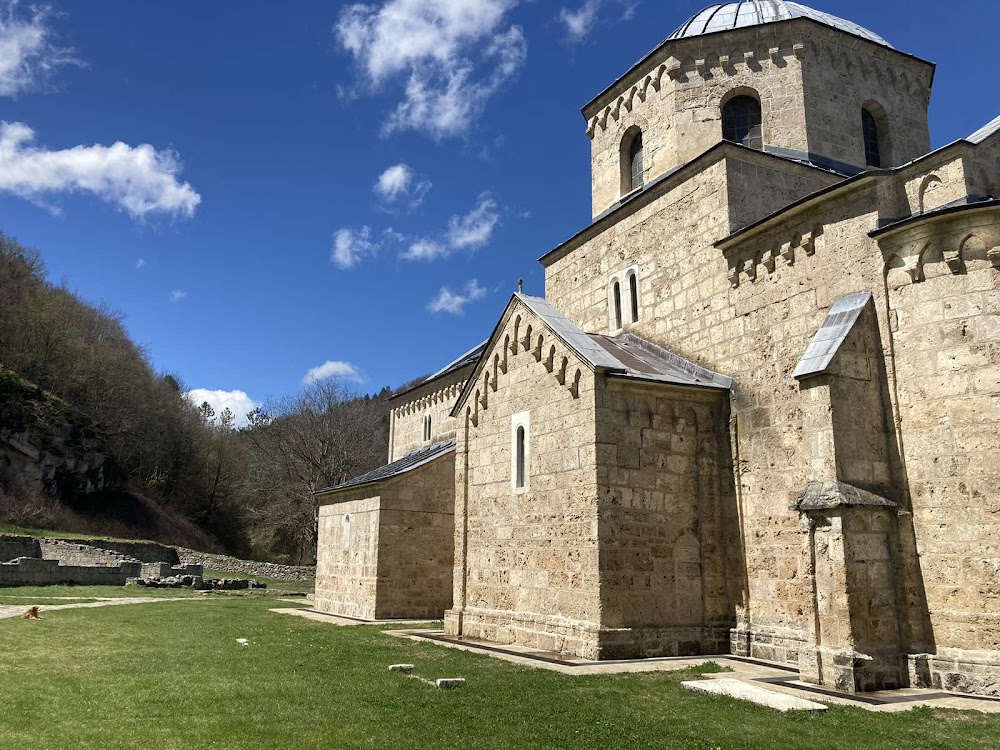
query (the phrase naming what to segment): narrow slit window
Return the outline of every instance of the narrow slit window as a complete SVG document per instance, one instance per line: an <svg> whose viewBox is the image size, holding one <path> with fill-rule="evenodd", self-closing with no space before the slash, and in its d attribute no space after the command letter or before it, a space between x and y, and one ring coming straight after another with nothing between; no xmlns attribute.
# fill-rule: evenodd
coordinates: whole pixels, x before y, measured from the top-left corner
<svg viewBox="0 0 1000 750"><path fill-rule="evenodd" d="M525 464L526 451L525 441L526 437L524 425L518 425L516 432L516 448L515 469L516 467L515 488L525 488L526 469Z"/></svg>
<svg viewBox="0 0 1000 750"><path fill-rule="evenodd" d="M871 167L882 168L882 163L879 136L879 126L876 117L867 109L862 108L862 120L866 165Z"/></svg>
<svg viewBox="0 0 1000 750"><path fill-rule="evenodd" d="M425 440L430 441L432 434L432 418L429 414L426 419L426 433Z"/></svg>
<svg viewBox="0 0 1000 750"><path fill-rule="evenodd" d="M630 178L630 190L634 190L642 187L644 180L644 161L643 138L642 133L638 132L634 137L629 150Z"/></svg>
<svg viewBox="0 0 1000 750"><path fill-rule="evenodd" d="M638 322L639 318L638 290L637 285L637 275L633 272L628 275L631 309L631 318L632 322Z"/></svg>
<svg viewBox="0 0 1000 750"><path fill-rule="evenodd" d="M614 327L616 331L622 328L622 315L621 292L621 288L620 284L617 280L613 283L612 292L612 299L614 322Z"/></svg>

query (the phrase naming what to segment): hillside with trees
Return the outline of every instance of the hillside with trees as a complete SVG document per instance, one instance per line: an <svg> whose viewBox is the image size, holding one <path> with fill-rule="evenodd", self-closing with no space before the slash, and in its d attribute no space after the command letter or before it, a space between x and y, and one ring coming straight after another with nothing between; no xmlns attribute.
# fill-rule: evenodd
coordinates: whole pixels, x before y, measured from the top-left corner
<svg viewBox="0 0 1000 750"><path fill-rule="evenodd" d="M134 537L139 536L294 564L310 562L315 550L315 503L312 492L384 464L388 438L388 388L374 396L359 395L335 379L318 382L297 395L271 401L250 414L249 426L237 430L232 412L214 413L210 406L190 404L178 376L155 372L146 351L129 338L122 313L83 301L69 289L49 283L39 254L0 234L0 521L26 526Z"/></svg>

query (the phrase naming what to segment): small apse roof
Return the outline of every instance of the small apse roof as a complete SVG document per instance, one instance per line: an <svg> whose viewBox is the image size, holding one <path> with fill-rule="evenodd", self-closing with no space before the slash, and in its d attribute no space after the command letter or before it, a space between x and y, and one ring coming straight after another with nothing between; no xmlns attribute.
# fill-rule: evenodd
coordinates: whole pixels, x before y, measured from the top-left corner
<svg viewBox="0 0 1000 750"><path fill-rule="evenodd" d="M681 39L741 28L757 26L797 18L806 18L878 44L892 48L888 41L871 31L851 21L806 6L799 3L780 0L753 0L748 2L736 2L710 5L693 16L670 35L667 39Z"/></svg>
<svg viewBox="0 0 1000 750"><path fill-rule="evenodd" d="M399 460L374 470L336 486L318 491L314 494L320 495L352 488L387 480L414 470L455 450L457 442L453 439L408 452Z"/></svg>

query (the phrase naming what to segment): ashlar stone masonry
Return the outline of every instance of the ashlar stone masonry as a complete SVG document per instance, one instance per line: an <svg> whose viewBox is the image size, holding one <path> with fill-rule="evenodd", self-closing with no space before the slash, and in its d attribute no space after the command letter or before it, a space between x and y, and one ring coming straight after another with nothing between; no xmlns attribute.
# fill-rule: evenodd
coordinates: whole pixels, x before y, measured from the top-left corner
<svg viewBox="0 0 1000 750"><path fill-rule="evenodd" d="M454 537L453 594L444 621L448 633L601 659L672 654L732 653L794 665L805 680L851 692L915 685L1000 696L1000 251L1000 117L966 138L931 152L927 111L935 67L861 27L817 10L779 1L712 5L691 19L582 109L592 147L593 223L544 256L545 297L514 294L488 340L460 366L400 397L392 420L406 450L430 447L439 437L412 428L428 409L455 445L449 482ZM321 536L320 557L340 587L363 587L375 563L359 571L338 557L341 542L333 531ZM378 505L382 494L371 489L348 502Z"/></svg>

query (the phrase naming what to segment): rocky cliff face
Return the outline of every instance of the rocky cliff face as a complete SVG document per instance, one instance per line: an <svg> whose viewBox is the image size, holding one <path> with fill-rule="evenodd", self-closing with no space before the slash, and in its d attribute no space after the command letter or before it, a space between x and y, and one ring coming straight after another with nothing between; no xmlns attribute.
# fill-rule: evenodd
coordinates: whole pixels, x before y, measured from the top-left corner
<svg viewBox="0 0 1000 750"><path fill-rule="evenodd" d="M70 499L115 487L120 481L120 473L104 451L101 439L81 416L59 399L26 382L10 371L0 368L0 485L10 486L15 483L22 489L33 490L48 496Z"/></svg>

